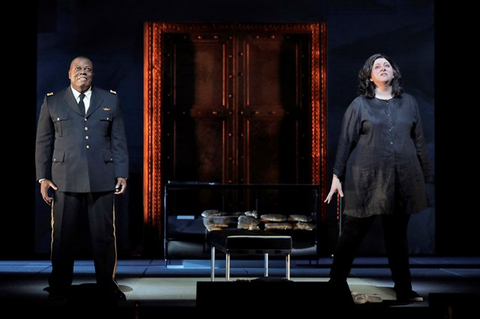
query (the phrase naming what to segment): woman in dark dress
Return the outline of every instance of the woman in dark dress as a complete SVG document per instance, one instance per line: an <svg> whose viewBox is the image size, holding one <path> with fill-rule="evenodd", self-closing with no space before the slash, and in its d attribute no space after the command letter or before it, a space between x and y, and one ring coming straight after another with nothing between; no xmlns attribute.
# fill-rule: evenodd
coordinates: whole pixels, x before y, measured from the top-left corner
<svg viewBox="0 0 480 319"><path fill-rule="evenodd" d="M383 228L385 247L397 300L404 302L424 301L422 297L412 290L407 233L408 224L411 214L419 213L427 208L426 182L432 181L432 171L421 122L419 110L415 98L403 91L401 73L393 61L383 54L375 54L368 58L359 73L359 94L351 103L344 114L333 171L331 188L325 200L329 204L335 192L344 198L343 223L330 272L330 283L346 284L358 248L370 229L376 216L380 216Z"/></svg>

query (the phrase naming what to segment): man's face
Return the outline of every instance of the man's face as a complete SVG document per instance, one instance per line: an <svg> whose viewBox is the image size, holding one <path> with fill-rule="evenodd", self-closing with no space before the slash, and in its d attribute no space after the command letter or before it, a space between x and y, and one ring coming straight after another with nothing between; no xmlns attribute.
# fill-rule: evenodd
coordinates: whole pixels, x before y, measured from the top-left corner
<svg viewBox="0 0 480 319"><path fill-rule="evenodd" d="M92 84L93 78L93 67L92 62L88 59L82 58L78 58L73 60L70 66L69 73L68 71L70 81L73 88L82 93L88 90Z"/></svg>

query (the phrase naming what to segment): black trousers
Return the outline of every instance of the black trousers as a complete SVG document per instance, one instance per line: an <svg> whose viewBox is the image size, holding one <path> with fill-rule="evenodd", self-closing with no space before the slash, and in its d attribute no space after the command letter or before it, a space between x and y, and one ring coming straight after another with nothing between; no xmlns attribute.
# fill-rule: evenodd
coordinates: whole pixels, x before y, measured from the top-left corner
<svg viewBox="0 0 480 319"><path fill-rule="evenodd" d="M357 252L363 240L371 228L375 218L377 217L381 218L384 237L385 248L389 266L396 291L408 291L412 290L409 260L409 251L407 235L407 231L410 215L406 214L395 214L393 215L383 215L364 218L358 218L344 215L343 226L335 251L332 266L330 272L330 281L341 283L346 282L349 275Z"/></svg>
<svg viewBox="0 0 480 319"><path fill-rule="evenodd" d="M97 284L100 288L109 289L114 289L118 286L115 279L117 260L117 255L115 221L115 200L113 192L89 193L74 193L55 191L51 212L51 225L52 229L51 240L51 257L52 269L49 279L49 285L51 290L63 291L69 288L73 280L74 262L77 243L82 222L87 216Z"/></svg>

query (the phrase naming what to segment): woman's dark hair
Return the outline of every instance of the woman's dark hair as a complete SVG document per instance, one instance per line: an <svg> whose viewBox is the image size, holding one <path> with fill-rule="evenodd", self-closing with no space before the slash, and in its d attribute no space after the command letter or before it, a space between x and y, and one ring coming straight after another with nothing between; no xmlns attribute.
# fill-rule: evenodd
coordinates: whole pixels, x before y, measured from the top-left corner
<svg viewBox="0 0 480 319"><path fill-rule="evenodd" d="M394 77L391 84L392 88L392 97L399 97L403 94L402 81L402 77L399 69L395 63L388 57L384 54L376 53L368 58L363 66L360 70L358 76L359 82L358 93L368 98L375 98L375 84L370 80L374 62L379 58L383 58L387 60L391 65L393 69L393 75Z"/></svg>

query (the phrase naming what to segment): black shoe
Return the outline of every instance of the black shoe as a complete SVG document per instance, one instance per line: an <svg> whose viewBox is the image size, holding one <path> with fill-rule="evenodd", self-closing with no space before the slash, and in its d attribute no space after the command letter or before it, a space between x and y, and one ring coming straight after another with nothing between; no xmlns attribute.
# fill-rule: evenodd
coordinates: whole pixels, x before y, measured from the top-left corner
<svg viewBox="0 0 480 319"><path fill-rule="evenodd" d="M118 289L107 290L106 292L106 296L108 300L117 301L127 300L125 295L121 290L117 288Z"/></svg>
<svg viewBox="0 0 480 319"><path fill-rule="evenodd" d="M423 302L423 297L421 296L416 292L412 290L405 292L396 292L396 297L397 301L406 302Z"/></svg>
<svg viewBox="0 0 480 319"><path fill-rule="evenodd" d="M48 298L50 301L57 302L66 302L68 298L67 294L63 292L55 292L53 291L49 293Z"/></svg>
<svg viewBox="0 0 480 319"><path fill-rule="evenodd" d="M43 289L44 291L48 292L48 298L50 301L59 302L63 302L67 301L69 287L55 288L53 288L49 286Z"/></svg>

